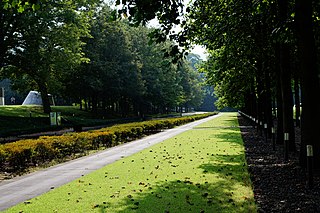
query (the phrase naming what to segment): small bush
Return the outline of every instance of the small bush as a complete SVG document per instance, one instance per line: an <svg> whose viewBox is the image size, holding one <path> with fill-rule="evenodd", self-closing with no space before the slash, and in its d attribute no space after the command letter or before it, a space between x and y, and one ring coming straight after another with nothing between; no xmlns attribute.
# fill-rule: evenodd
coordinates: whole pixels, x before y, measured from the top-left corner
<svg viewBox="0 0 320 213"><path fill-rule="evenodd" d="M0 168L1 170L4 166L4 164L7 158L7 152L2 148L4 147L0 147Z"/></svg>

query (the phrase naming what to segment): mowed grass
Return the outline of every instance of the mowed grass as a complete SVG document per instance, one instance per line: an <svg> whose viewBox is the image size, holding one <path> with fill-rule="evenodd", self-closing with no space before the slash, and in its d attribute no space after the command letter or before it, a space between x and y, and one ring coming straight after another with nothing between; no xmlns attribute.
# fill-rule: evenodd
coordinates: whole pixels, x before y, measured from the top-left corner
<svg viewBox="0 0 320 213"><path fill-rule="evenodd" d="M9 105L7 106L0 106L0 116L17 117L30 117L30 112L32 117L48 117L48 114L43 113L43 109L42 106L34 105ZM90 113L85 111L79 110L79 108L74 106L51 106L51 110L54 111L62 112L64 116L68 116L87 117L92 117L92 113L91 115Z"/></svg>
<svg viewBox="0 0 320 213"><path fill-rule="evenodd" d="M248 174L243 144L237 121L236 113L224 113L219 117L195 128L129 157L124 158L103 168L61 187L55 189L43 195L9 209L5 212L114 212L176 212L180 213L191 212L224 212L228 213L235 212L257 212L254 200L251 182Z"/></svg>
<svg viewBox="0 0 320 213"><path fill-rule="evenodd" d="M100 114L97 114L82 110L77 107L73 106L52 106L51 108L53 112L61 112L62 119L62 126L51 126L50 123L49 115L44 113L42 106L34 106L11 105L9 106L0 106L0 137L31 133L45 131L55 130L65 128L73 127L73 125L91 126L100 125L107 125L121 122L118 117L112 115L104 116ZM122 121L123 122L127 122L130 120Z"/></svg>

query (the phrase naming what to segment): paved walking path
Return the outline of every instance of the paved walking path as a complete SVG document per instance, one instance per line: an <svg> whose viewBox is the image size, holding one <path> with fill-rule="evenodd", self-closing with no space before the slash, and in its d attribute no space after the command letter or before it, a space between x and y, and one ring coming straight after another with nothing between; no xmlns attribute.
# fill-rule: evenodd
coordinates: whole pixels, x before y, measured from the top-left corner
<svg viewBox="0 0 320 213"><path fill-rule="evenodd" d="M174 136L191 129L200 124L208 121L220 115L216 115L203 119L178 127L171 129L134 141L96 153L92 155L84 157L61 164L39 171L20 177L14 178L9 180L5 180L0 183L0 211L35 197L76 179L91 172L114 162L120 159L131 155Z"/></svg>

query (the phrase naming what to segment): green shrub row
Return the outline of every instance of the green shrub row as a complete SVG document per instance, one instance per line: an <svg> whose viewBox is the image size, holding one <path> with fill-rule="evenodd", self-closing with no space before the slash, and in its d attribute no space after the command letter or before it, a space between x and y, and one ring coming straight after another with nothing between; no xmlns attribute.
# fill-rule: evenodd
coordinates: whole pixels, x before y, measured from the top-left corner
<svg viewBox="0 0 320 213"><path fill-rule="evenodd" d="M167 119L138 122L116 125L106 128L84 132L79 132L67 133L60 136L43 136L37 139L27 139L21 140L11 143L0 145L0 169L9 169L15 171L27 168L31 166L42 165L56 159L64 159L64 158L76 155L84 155L91 150L96 150L103 147L111 147L136 139L140 138L146 135L177 126L200 119L207 117L214 113L207 113L198 115Z"/></svg>

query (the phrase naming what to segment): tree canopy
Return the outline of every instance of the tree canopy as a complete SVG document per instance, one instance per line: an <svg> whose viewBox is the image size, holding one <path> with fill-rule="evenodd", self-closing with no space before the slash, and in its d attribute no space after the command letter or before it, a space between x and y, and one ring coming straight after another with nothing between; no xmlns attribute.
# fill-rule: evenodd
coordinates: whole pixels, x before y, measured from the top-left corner
<svg viewBox="0 0 320 213"><path fill-rule="evenodd" d="M64 73L76 66L89 60L84 55L82 49L84 44L81 38L89 36L88 22L90 19L90 7L94 6L80 1L61 1L57 2L49 2L36 10L29 10L23 13L17 13L13 10L5 10L4 19L2 25L11 27L12 38L4 37L5 48L2 51L5 60L3 63L5 71L3 75L17 81L22 78L29 80L23 83L29 83L35 86L41 93L45 111L50 112L50 104L47 95L49 90L59 90L62 86L60 80ZM14 28L9 20L14 20ZM8 33L11 31L4 29L4 33ZM89 10L83 10L84 6Z"/></svg>
<svg viewBox="0 0 320 213"><path fill-rule="evenodd" d="M159 43L152 41L149 36L153 31L147 27L139 26L133 27L130 23L130 19L114 20L115 11L105 4L97 1L41 1L25 4L12 1L2 1L0 5L4 8L1 22L2 39L1 46L1 78L10 78L14 86L20 90L37 90L41 92L45 112L50 112L50 105L47 94L49 93L80 104L82 108L94 111L101 110L105 113L116 112L126 116L133 114L143 115L147 113L155 113L194 107L200 105L203 97L202 80L197 70L191 69L188 60L181 60L179 65L172 62L177 60L171 51L175 44L166 39ZM37 6L30 7L31 3ZM23 6L23 10L18 9Z"/></svg>

